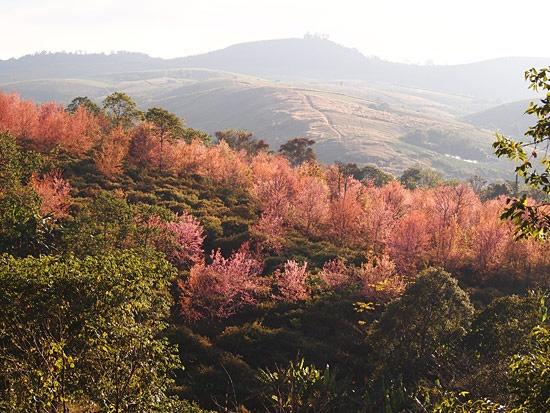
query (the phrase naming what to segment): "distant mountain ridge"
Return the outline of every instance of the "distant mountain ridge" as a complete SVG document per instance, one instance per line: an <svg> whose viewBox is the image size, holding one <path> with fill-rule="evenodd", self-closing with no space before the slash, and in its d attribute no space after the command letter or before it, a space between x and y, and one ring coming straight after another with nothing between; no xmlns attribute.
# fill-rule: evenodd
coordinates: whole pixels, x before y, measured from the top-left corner
<svg viewBox="0 0 550 413"><path fill-rule="evenodd" d="M460 65L416 65L385 61L375 57L367 57L356 50L342 46L328 40L315 38L311 39L285 39L261 41L238 44L227 48L203 54L174 60L185 66L192 66L223 70L252 75L290 79L298 77L322 80L362 80L387 83L400 86L424 89L505 102L526 98L532 95L527 89L523 77L523 72L530 68L550 65L550 58L507 57Z"/></svg>
<svg viewBox="0 0 550 413"><path fill-rule="evenodd" d="M203 54L172 59L154 58L141 53L91 54L72 54L60 53L31 55L16 59L0 61L0 82L46 78L69 78L125 72L196 67L233 72L285 81L310 79L328 81L361 80L462 95L502 103L528 98L533 95L527 90L522 74L528 68L550 65L550 58L530 58L512 57L489 60L470 64L443 66L427 66L390 62L373 57L367 57L356 50L342 46L326 39L309 38L305 39L280 39L243 43Z"/></svg>
<svg viewBox="0 0 550 413"><path fill-rule="evenodd" d="M31 55L27 55L17 59L0 60L0 78L3 82L49 78L64 78L99 75L116 72L152 70L163 67L166 62L162 59L154 58L142 53L121 52L110 54L97 53L86 54L56 52L58 53L42 53Z"/></svg>

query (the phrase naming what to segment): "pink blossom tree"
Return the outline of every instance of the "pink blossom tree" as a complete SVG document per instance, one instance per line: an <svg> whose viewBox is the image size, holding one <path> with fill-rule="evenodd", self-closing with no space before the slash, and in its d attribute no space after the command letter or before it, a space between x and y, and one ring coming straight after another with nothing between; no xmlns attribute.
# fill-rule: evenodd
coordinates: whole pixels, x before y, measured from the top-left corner
<svg viewBox="0 0 550 413"><path fill-rule="evenodd" d="M320 279L331 289L337 289L345 286L350 284L352 280L351 270L346 266L345 262L341 259L335 259L326 262L323 267L319 274Z"/></svg>
<svg viewBox="0 0 550 413"><path fill-rule="evenodd" d="M404 291L405 285L404 279L396 273L395 265L388 255L384 254L378 257L371 257L367 263L362 266L357 270L357 274L362 284L362 294L367 298L374 301L385 301L400 295Z"/></svg>
<svg viewBox="0 0 550 413"><path fill-rule="evenodd" d="M104 175L110 177L121 174L123 170L123 165L129 150L129 140L130 138L127 133L122 127L119 126L112 129L107 135L102 137L101 141L93 157L96 168Z"/></svg>
<svg viewBox="0 0 550 413"><path fill-rule="evenodd" d="M267 211L262 213L260 218L250 229L252 237L257 243L262 251L266 251L271 250L276 253L280 253L285 245L285 236L287 233L284 220L280 215L271 211Z"/></svg>
<svg viewBox="0 0 550 413"><path fill-rule="evenodd" d="M329 192L327 184L318 176L302 175L296 180L296 187L290 207L290 213L291 219L294 224L308 235L318 235L323 225L325 225L329 209L328 203L329 197Z"/></svg>
<svg viewBox="0 0 550 413"><path fill-rule="evenodd" d="M399 220L398 220L390 236L388 244L388 249L392 258L396 264L397 268L402 274L411 275L427 263L427 251L429 247L430 236L429 227L429 219L425 212L421 210L413 210Z"/></svg>
<svg viewBox="0 0 550 413"><path fill-rule="evenodd" d="M197 264L204 260L204 256L202 247L205 237L204 230L199 221L189 214L185 212L177 216L175 220L165 224L167 232L170 248L167 254L168 258L175 266L182 267L190 263Z"/></svg>
<svg viewBox="0 0 550 413"><path fill-rule="evenodd" d="M307 279L309 275L307 268L307 262L305 262L301 265L296 261L290 260L285 263L283 271L277 270L274 275L275 277L278 295L281 299L292 302L306 300L309 296L309 289L307 283Z"/></svg>
<svg viewBox="0 0 550 413"><path fill-rule="evenodd" d="M353 177L344 175L337 167L330 167L326 173L328 186L330 191L330 198L327 229L332 239L342 245L344 244L353 245L358 243L361 239L364 210L363 210L365 190L364 186Z"/></svg>
<svg viewBox="0 0 550 413"><path fill-rule="evenodd" d="M187 212L178 215L173 219L168 221L160 216L155 212L144 211L146 213L138 214L134 217L136 228L136 244L143 248L154 248L164 253L169 261L179 269L187 269L191 266L200 263L204 261L204 255L202 247L205 237L204 230L200 222Z"/></svg>
<svg viewBox="0 0 550 413"><path fill-rule="evenodd" d="M55 171L38 178L37 174L33 174L30 180L30 185L40 198L41 202L40 212L44 215L50 214L55 218L65 218L68 214L68 210L71 204L70 192L72 187L64 180L59 172Z"/></svg>
<svg viewBox="0 0 550 413"><path fill-rule="evenodd" d="M214 251L211 256L212 264L207 264L203 262L194 265L191 269L188 279L179 282L181 312L183 317L189 321L195 321L205 318L216 320L230 317L245 307L256 304L260 296L265 295L266 291L265 279L261 277L262 263L252 255L247 245L243 245L239 250L235 252L228 258L224 258L220 251Z"/></svg>

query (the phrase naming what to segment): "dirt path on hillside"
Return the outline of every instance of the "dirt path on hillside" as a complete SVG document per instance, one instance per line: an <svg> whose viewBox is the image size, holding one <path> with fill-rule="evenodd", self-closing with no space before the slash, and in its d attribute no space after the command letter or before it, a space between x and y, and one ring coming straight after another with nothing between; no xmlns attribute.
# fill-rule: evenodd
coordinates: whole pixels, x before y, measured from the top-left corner
<svg viewBox="0 0 550 413"><path fill-rule="evenodd" d="M329 116L313 103L313 99L309 95L305 94L302 94L307 102L311 109L319 114L326 124L337 136L341 141L343 138L343 134L336 128L334 124L331 120Z"/></svg>

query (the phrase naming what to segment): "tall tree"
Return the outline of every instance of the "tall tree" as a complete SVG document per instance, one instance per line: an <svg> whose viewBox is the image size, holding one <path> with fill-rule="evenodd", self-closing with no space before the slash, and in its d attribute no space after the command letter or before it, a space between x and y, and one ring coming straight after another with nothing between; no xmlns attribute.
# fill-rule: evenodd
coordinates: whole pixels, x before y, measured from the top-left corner
<svg viewBox="0 0 550 413"><path fill-rule="evenodd" d="M311 139L305 138L295 138L288 141L280 147L279 152L289 160L293 166L299 165L305 162L314 161L316 157L312 147L315 143L315 141Z"/></svg>
<svg viewBox="0 0 550 413"><path fill-rule="evenodd" d="M352 176L356 179L367 183L371 183L378 187L380 187L390 182L395 179L391 174L386 172L379 168L374 165L367 165L361 168L357 164L353 163L346 163L336 162L336 164L342 172L343 174Z"/></svg>
<svg viewBox="0 0 550 413"><path fill-rule="evenodd" d="M89 113L96 116L101 113L101 108L97 104L87 97L76 97L66 106L66 111L72 114L76 113L79 108L83 107Z"/></svg>
<svg viewBox="0 0 550 413"><path fill-rule="evenodd" d="M159 163L159 171L163 171L163 166L164 146L166 141L173 141L180 139L184 136L184 122L174 114L164 109L155 107L148 110L145 115L145 119L153 125L158 136L160 144Z"/></svg>
<svg viewBox="0 0 550 413"><path fill-rule="evenodd" d="M400 178L400 180L403 186L408 189L413 189L421 187L434 187L443 182L441 174L434 170L429 168L424 168L419 166L415 166L409 168L405 170Z"/></svg>
<svg viewBox="0 0 550 413"><path fill-rule="evenodd" d="M191 143L194 141L200 142L206 145L211 144L212 140L211 136L207 133L201 130L196 129L189 127L185 127L183 131L183 138L187 143Z"/></svg>
<svg viewBox="0 0 550 413"><path fill-rule="evenodd" d="M254 155L260 152L269 150L269 145L262 140L256 140L251 132L245 130L225 129L227 130L215 132L215 135L218 141L225 141L232 148L238 151L242 150L246 151L250 155Z"/></svg>
<svg viewBox="0 0 550 413"><path fill-rule="evenodd" d="M115 92L105 98L103 102L103 110L114 126L120 126L126 129L132 127L135 123L143 118L143 113L138 108L134 100L126 94L122 92Z"/></svg>

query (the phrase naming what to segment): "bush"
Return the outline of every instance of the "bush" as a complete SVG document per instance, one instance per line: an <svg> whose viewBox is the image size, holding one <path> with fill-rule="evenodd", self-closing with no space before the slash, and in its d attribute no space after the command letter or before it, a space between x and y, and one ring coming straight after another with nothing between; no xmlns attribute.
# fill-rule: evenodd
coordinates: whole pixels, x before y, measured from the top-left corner
<svg viewBox="0 0 550 413"><path fill-rule="evenodd" d="M449 273L437 268L430 268L421 273L415 282L408 286L401 297L389 304L369 337L371 346L377 355L378 367L384 374L396 379L401 376L406 386L428 376L437 377L440 365L449 349L456 345L467 331L473 312L468 296L458 285L457 281Z"/></svg>
<svg viewBox="0 0 550 413"><path fill-rule="evenodd" d="M336 382L328 366L323 370L319 370L314 365L306 366L303 358L295 362L290 362L287 367L277 367L273 370L259 370L258 379L264 386L262 395L269 412L291 413L308 412L317 413L334 411L334 404L337 399Z"/></svg>
<svg viewBox="0 0 550 413"><path fill-rule="evenodd" d="M175 274L174 269L164 260L156 256L141 257L131 252L119 252L115 254L80 259L70 256L64 258L51 256L19 259L4 255L0 259L0 350L0 397L12 412L47 411L59 407L64 409L70 404L89 409L100 406L109 411L113 409L150 411L164 408L172 402L166 393L171 384L170 371L178 366L174 348L162 337L172 302L168 287Z"/></svg>

